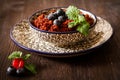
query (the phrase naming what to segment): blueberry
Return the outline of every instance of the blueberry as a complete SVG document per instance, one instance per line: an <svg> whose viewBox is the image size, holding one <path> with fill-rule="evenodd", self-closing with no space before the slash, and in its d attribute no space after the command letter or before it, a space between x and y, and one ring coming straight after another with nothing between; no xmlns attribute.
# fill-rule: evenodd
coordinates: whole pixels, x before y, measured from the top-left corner
<svg viewBox="0 0 120 80"><path fill-rule="evenodd" d="M47 18L50 20L53 20L57 18L57 15L53 13L49 14Z"/></svg>
<svg viewBox="0 0 120 80"><path fill-rule="evenodd" d="M58 15L56 11L55 13L53 13L54 16L57 20Z"/></svg>
<svg viewBox="0 0 120 80"><path fill-rule="evenodd" d="M61 24L61 22L57 19L56 18L53 22L54 25L60 26Z"/></svg>
<svg viewBox="0 0 120 80"><path fill-rule="evenodd" d="M7 73L8 75L12 75L12 76L16 75L16 69L12 66L11 66L7 68Z"/></svg>
<svg viewBox="0 0 120 80"><path fill-rule="evenodd" d="M64 18L67 19L69 17L65 14L64 13Z"/></svg>
<svg viewBox="0 0 120 80"><path fill-rule="evenodd" d="M65 13L62 9L58 9L56 12L58 16L66 14Z"/></svg>
<svg viewBox="0 0 120 80"><path fill-rule="evenodd" d="M51 14L49 14L47 18L50 20L54 20L54 16L51 12Z"/></svg>
<svg viewBox="0 0 120 80"><path fill-rule="evenodd" d="M59 16L58 19L59 21L64 22L65 21L65 17L63 16Z"/></svg>
<svg viewBox="0 0 120 80"><path fill-rule="evenodd" d="M19 68L19 70L18 68L16 72L18 76L24 76L25 73L25 69L23 68Z"/></svg>

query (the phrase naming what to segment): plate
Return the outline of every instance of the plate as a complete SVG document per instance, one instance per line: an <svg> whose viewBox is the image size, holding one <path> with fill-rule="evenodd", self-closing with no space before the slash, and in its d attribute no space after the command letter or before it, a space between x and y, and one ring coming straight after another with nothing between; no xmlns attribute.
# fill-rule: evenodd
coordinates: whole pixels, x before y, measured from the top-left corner
<svg viewBox="0 0 120 80"><path fill-rule="evenodd" d="M47 42L44 41L39 39L38 37L41 37L36 34L38 32L34 33L32 32L36 32L32 30L35 30L31 28L28 22L28 20L25 20L27 19L21 21L14 25L12 29L10 31L10 36L13 42L22 48L28 50L28 51L37 52L35 53L39 54L43 56L52 57L68 57L82 55L88 53L93 50L100 46L109 40L113 33L113 29L110 24L109 22L108 22L104 19L100 17L97 17L97 22L95 26L93 31L91 31L87 38L84 40L75 44L70 46L60 47L56 46L51 43Z"/></svg>

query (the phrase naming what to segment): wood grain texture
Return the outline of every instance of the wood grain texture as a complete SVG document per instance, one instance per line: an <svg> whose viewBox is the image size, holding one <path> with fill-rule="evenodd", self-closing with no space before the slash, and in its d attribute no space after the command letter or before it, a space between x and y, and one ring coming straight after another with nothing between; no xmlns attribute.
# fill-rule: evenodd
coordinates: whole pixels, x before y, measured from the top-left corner
<svg viewBox="0 0 120 80"><path fill-rule="evenodd" d="M0 0L0 6L1 4L0 11L0 80L119 80L120 78L120 29L120 25L119 27L120 21L120 15L119 17L120 11L120 0L71 0ZM32 52L27 51L15 45L11 40L9 36L10 29L12 28L14 24L15 24L21 20L26 19L30 17L30 15L39 10L47 8L54 7L64 6L66 7L70 5L74 5L78 7L89 11L105 19L110 22L114 30L114 34L110 40L101 47L93 52L87 55L71 58L64 58L60 59L54 58L48 58L40 56ZM6 75L6 71L7 67L11 65L11 61L7 59L8 55L13 51L16 51L14 50L19 50L23 52L24 54L29 53L33 54L29 60L28 58L28 62L30 62L36 65L38 74L34 75L25 77L24 78L12 77Z"/></svg>

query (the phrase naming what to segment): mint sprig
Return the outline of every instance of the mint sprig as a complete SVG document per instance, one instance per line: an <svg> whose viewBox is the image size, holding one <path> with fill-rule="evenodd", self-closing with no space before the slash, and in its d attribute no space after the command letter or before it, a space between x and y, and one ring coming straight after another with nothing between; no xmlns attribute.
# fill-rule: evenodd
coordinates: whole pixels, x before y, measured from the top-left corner
<svg viewBox="0 0 120 80"><path fill-rule="evenodd" d="M31 55L32 54L27 54L21 58L25 59L23 60L27 60Z"/></svg>
<svg viewBox="0 0 120 80"><path fill-rule="evenodd" d="M80 14L80 11L77 7L73 6L69 6L66 11L66 13L68 17L68 19L73 20L72 22L68 23L68 27L70 28L77 27L77 31L81 32L82 34L87 35L89 30L90 25L89 24L86 20L84 16Z"/></svg>
<svg viewBox="0 0 120 80"><path fill-rule="evenodd" d="M35 67L33 64L30 64L26 63L25 66L25 68L34 74L38 73L36 72Z"/></svg>
<svg viewBox="0 0 120 80"><path fill-rule="evenodd" d="M8 57L8 59L12 59L12 60L16 58L22 58L25 62L31 55L32 54L27 54L23 56L22 57L23 53L20 51L15 51L11 53ZM35 69L35 66L34 65L29 63L25 63L24 67L29 71L33 73L33 74L37 73Z"/></svg>
<svg viewBox="0 0 120 80"><path fill-rule="evenodd" d="M8 59L21 58L24 60L27 60L31 55L32 54L27 54L23 56L21 55L24 54L20 51L15 51L11 53L8 57Z"/></svg>
<svg viewBox="0 0 120 80"><path fill-rule="evenodd" d="M77 26L77 31L79 31L85 35L88 35L89 26L88 28L89 24L85 22L83 22L83 24ZM84 24L84 25L83 24Z"/></svg>
<svg viewBox="0 0 120 80"><path fill-rule="evenodd" d="M11 53L8 57L8 59L21 58L22 54L22 52L20 51L15 51Z"/></svg>

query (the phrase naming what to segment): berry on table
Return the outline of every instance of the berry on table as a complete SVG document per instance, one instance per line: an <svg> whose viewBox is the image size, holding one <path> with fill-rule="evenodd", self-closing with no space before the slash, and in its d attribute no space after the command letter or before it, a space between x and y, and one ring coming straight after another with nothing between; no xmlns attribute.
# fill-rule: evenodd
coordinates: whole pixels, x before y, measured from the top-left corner
<svg viewBox="0 0 120 80"><path fill-rule="evenodd" d="M13 67L17 69L19 68L23 68L24 66L24 60L21 58L15 58L14 60L13 58L12 65Z"/></svg>
<svg viewBox="0 0 120 80"><path fill-rule="evenodd" d="M19 76L23 76L25 73L25 69L23 68L18 68L16 71L17 75Z"/></svg>
<svg viewBox="0 0 120 80"><path fill-rule="evenodd" d="M11 66L7 68L7 73L8 75L12 75L12 76L16 75L16 69L12 66Z"/></svg>
<svg viewBox="0 0 120 80"><path fill-rule="evenodd" d="M7 70L7 74L11 75L12 76L25 76L24 73L25 75L26 71L29 71L33 73L34 75L36 73L35 66L28 63L25 63L25 61L32 55L28 54L27 54L23 56L22 57L22 52L20 51L13 51L15 52L11 52L13 53L9 55L8 58L8 59L12 59L12 66L8 67Z"/></svg>

